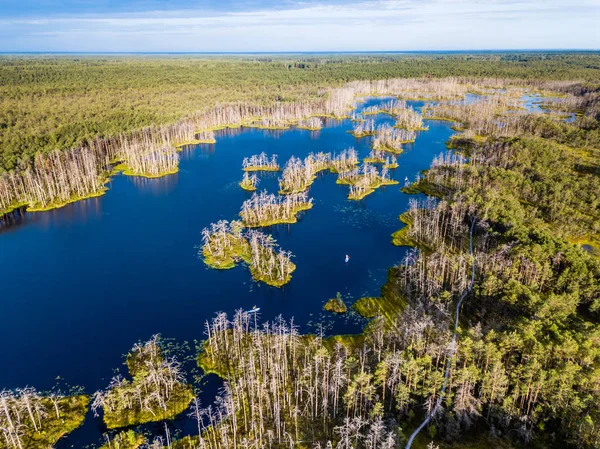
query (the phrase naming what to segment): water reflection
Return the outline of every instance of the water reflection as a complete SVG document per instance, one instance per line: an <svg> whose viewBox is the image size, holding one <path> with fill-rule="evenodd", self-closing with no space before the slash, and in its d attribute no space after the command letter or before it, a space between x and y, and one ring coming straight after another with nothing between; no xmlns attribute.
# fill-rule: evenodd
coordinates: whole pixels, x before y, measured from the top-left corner
<svg viewBox="0 0 600 449"><path fill-rule="evenodd" d="M131 183L134 184L137 189L143 192L150 193L156 196L163 196L173 192L177 184L179 177L179 171L178 173L158 178L148 178L135 176L130 178Z"/></svg>
<svg viewBox="0 0 600 449"><path fill-rule="evenodd" d="M95 197L69 204L60 208L39 212L27 212L24 207L0 217L0 235L34 223L38 224L41 229L50 229L54 227L69 226L73 223L86 224L93 219L98 219L102 214L102 197Z"/></svg>

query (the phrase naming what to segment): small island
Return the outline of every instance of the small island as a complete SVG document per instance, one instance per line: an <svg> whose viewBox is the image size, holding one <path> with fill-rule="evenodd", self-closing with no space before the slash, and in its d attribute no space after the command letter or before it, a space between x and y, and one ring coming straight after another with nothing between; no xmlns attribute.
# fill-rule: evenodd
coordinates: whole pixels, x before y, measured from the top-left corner
<svg viewBox="0 0 600 449"><path fill-rule="evenodd" d="M324 306L324 310L335 313L339 314L343 314L347 312L347 307L342 298L340 293L338 292L335 298L330 299L326 302Z"/></svg>
<svg viewBox="0 0 600 449"><path fill-rule="evenodd" d="M307 193L296 193L284 196L277 196L264 191L255 194L243 203L239 214L245 227L265 227L280 224L292 224L297 222L297 213L311 209L313 206L312 198L308 198Z"/></svg>
<svg viewBox="0 0 600 449"><path fill-rule="evenodd" d="M379 187L387 185L397 185L398 181L391 179L387 168L382 168L381 173L374 165L364 164L360 170L356 169L348 172L342 173L338 176L336 183L350 186L350 191L347 199L357 201L362 199L375 191Z"/></svg>
<svg viewBox="0 0 600 449"><path fill-rule="evenodd" d="M241 188L247 191L256 191L258 185L260 181L256 174L251 175L247 172L245 172L243 176L242 180L239 184Z"/></svg>
<svg viewBox="0 0 600 449"><path fill-rule="evenodd" d="M251 156L250 158L246 157L243 159L242 166L243 170L247 172L256 171L280 171L280 168L277 162L277 155L272 155L270 159L264 152L262 154L256 155Z"/></svg>
<svg viewBox="0 0 600 449"><path fill-rule="evenodd" d="M202 230L203 240L203 245L198 254L209 267L217 269L230 269L235 267L237 263L242 262L247 264L254 280L263 282L268 285L276 287L281 287L289 282L296 267L291 261L292 254L279 248L272 236L263 233L255 230L249 230L244 233L242 223L238 221L227 222L226 220L222 220Z"/></svg>

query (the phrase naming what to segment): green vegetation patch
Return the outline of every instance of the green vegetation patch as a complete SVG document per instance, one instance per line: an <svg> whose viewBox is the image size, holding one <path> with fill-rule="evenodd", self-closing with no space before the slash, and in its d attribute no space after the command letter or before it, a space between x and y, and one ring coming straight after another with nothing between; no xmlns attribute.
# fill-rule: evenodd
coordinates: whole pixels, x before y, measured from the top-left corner
<svg viewBox="0 0 600 449"><path fill-rule="evenodd" d="M128 430L126 431L120 432L113 436L111 440L105 444L98 449L137 449L146 443L147 441L144 435L138 433L132 430Z"/></svg>
<svg viewBox="0 0 600 449"><path fill-rule="evenodd" d="M32 426L27 426L23 440L27 442L25 446L29 449L46 449L53 446L63 437L82 425L88 410L88 405L90 400L89 396L81 395L61 398L58 402L58 406L60 418L56 416L54 405L50 399L46 398L42 399L42 403L47 410L48 416L44 422L41 431L36 432Z"/></svg>
<svg viewBox="0 0 600 449"><path fill-rule="evenodd" d="M335 313L342 314L347 313L347 307L341 297L341 293L338 293L337 297L330 299L326 302L324 306L324 310Z"/></svg>

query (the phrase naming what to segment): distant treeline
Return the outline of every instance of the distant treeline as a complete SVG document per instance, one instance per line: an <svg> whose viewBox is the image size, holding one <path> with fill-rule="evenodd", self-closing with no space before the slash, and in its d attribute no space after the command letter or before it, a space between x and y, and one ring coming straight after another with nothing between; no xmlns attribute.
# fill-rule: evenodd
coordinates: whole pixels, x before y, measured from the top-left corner
<svg viewBox="0 0 600 449"><path fill-rule="evenodd" d="M152 125L171 124L194 112L207 110L217 103L246 101L255 104L316 99L322 87L339 86L353 80L430 76L434 77L465 76L554 80L579 80L595 82L600 79L600 52L557 53L525 52L521 53L329 55L177 56L46 56L0 56L0 173L32 163L35 153L73 148L84 145L98 137L114 136Z"/></svg>

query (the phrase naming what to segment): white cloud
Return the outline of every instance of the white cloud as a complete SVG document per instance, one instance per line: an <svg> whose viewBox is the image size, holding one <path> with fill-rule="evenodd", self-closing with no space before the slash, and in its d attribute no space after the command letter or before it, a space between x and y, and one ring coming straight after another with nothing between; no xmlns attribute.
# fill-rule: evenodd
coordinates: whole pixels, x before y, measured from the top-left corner
<svg viewBox="0 0 600 449"><path fill-rule="evenodd" d="M291 9L225 13L190 11L153 11L133 14L37 18L0 21L5 31L0 33L0 48L6 51L39 50L64 51L275 51L489 49L524 48L600 48L600 34L596 31L600 19L600 0L583 0L575 2L567 0L482 0L478 1L456 0L382 0L340 5L302 3Z"/></svg>

